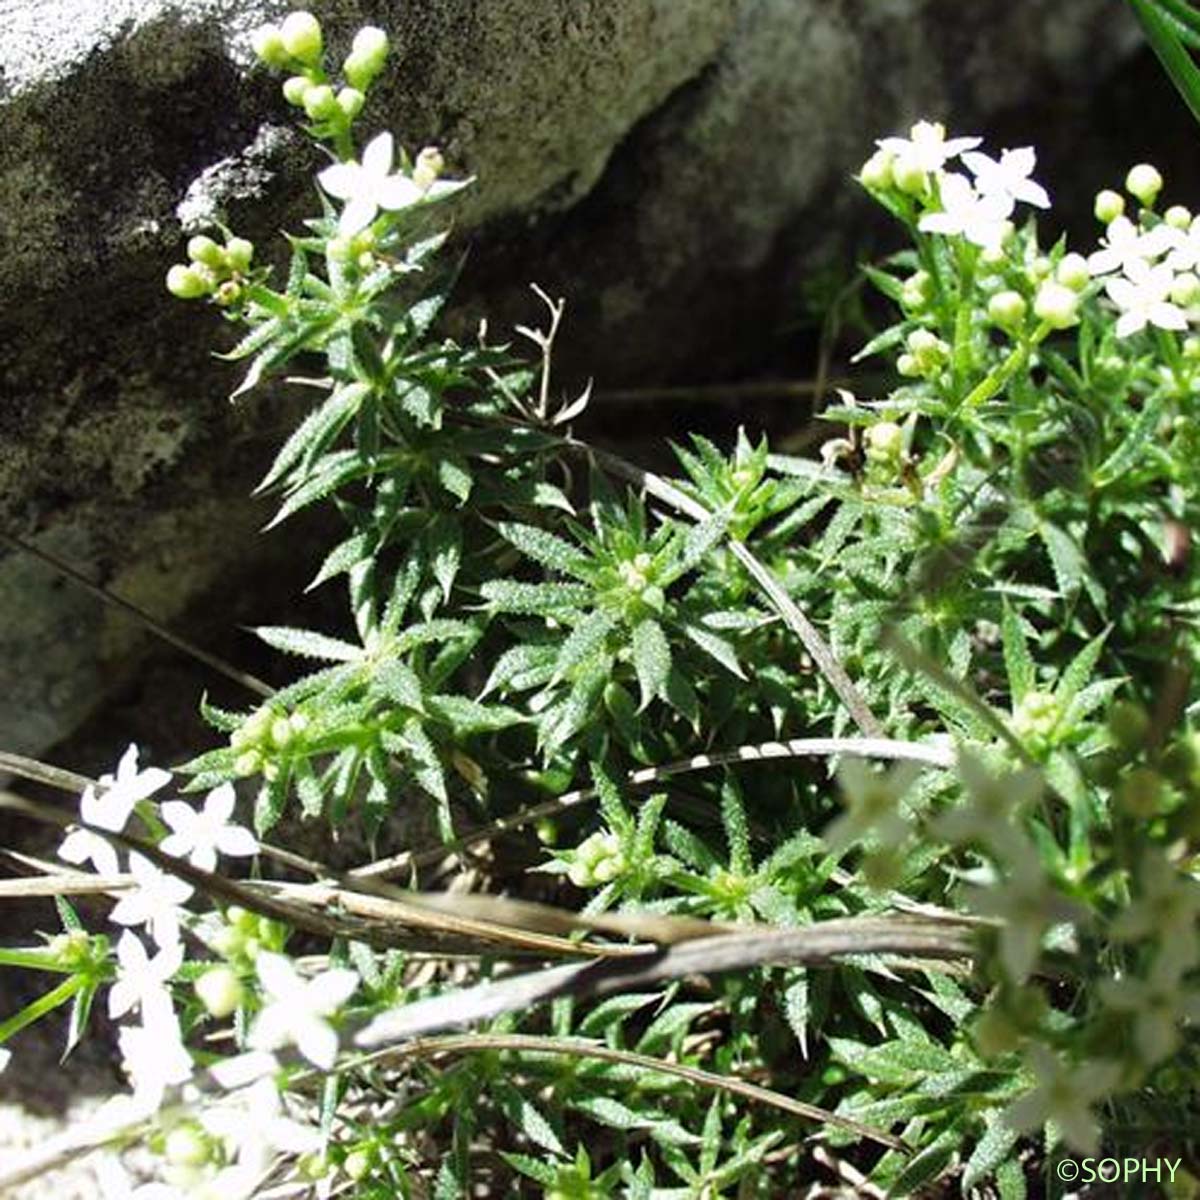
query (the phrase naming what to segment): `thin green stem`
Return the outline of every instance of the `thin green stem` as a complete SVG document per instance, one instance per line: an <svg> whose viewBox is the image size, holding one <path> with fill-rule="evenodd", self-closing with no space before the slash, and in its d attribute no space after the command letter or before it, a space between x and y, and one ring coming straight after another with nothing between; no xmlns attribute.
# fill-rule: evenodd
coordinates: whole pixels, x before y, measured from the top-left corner
<svg viewBox="0 0 1200 1200"><path fill-rule="evenodd" d="M57 986L32 1002L9 1019L0 1024L0 1045L5 1042L16 1033L70 1000L88 984L88 977L82 974L73 974Z"/></svg>

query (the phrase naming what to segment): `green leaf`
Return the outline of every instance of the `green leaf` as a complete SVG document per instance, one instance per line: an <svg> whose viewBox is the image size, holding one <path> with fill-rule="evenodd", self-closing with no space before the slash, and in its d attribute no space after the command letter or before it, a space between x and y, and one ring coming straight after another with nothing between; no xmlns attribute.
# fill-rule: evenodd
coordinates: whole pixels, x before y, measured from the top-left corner
<svg viewBox="0 0 1200 1200"><path fill-rule="evenodd" d="M536 527L517 523L503 522L498 525L498 530L506 540L525 555L550 570L573 576L585 583L589 582L589 574L586 569L587 560L580 548L558 536Z"/></svg>
<svg viewBox="0 0 1200 1200"><path fill-rule="evenodd" d="M443 593L443 600L448 602L453 584L462 562L462 528L459 522L445 516L438 516L430 525L425 535L426 550L431 570Z"/></svg>
<svg viewBox="0 0 1200 1200"><path fill-rule="evenodd" d="M963 1193L967 1192L993 1174L1008 1157L1019 1139L1020 1133L1006 1124L1000 1117L996 1116L990 1121L984 1134L977 1143L965 1167L962 1182Z"/></svg>
<svg viewBox="0 0 1200 1200"><path fill-rule="evenodd" d="M668 680L671 672L672 660L669 644L661 626L651 618L646 618L634 628L632 639L633 660L641 692L641 707L643 711L655 696L666 696Z"/></svg>
<svg viewBox="0 0 1200 1200"><path fill-rule="evenodd" d="M372 672L371 691L384 696L400 707L419 713L425 709L421 682L410 666L398 657L392 657L377 665Z"/></svg>
<svg viewBox="0 0 1200 1200"><path fill-rule="evenodd" d="M1146 449L1155 438L1167 402L1163 393L1157 393L1146 400L1132 427L1121 443L1113 452L1093 473L1092 479L1095 487L1103 488L1119 479L1144 458Z"/></svg>
<svg viewBox="0 0 1200 1200"><path fill-rule="evenodd" d="M296 656L336 662L349 662L361 659L364 648L312 631L285 627L259 626L253 630L259 638L277 650Z"/></svg>
<svg viewBox="0 0 1200 1200"><path fill-rule="evenodd" d="M494 611L529 615L556 616L588 606L593 598L592 588L577 584L555 583L528 583L506 580L488 580L481 586L480 593Z"/></svg>
<svg viewBox="0 0 1200 1200"><path fill-rule="evenodd" d="M735 650L730 642L696 625L686 625L683 630L686 636L727 670L744 681L746 677L741 667Z"/></svg>
<svg viewBox="0 0 1200 1200"><path fill-rule="evenodd" d="M1009 685L1014 701L1019 703L1029 691L1034 690L1036 682L1036 669L1028 648L1021 619L1006 599L1004 603L1001 627L1004 658Z"/></svg>
<svg viewBox="0 0 1200 1200"><path fill-rule="evenodd" d="M406 722L401 733L401 738L411 757L414 777L423 788L444 805L448 802L444 770L438 751L418 719L413 718ZM448 811L445 816L446 826L442 830L443 836L453 836L453 831L448 826Z"/></svg>
<svg viewBox="0 0 1200 1200"><path fill-rule="evenodd" d="M356 412L366 396L370 394L370 386L360 383L353 383L337 389L318 407L310 413L288 439L277 455L270 469L256 490L260 492L273 486L301 461L310 464L322 453Z"/></svg>
<svg viewBox="0 0 1200 1200"><path fill-rule="evenodd" d="M262 839L277 823L285 809L288 794L289 774L288 769L281 769L275 779L265 781L257 796L253 818L256 834Z"/></svg>
<svg viewBox="0 0 1200 1200"><path fill-rule="evenodd" d="M1191 111L1194 118L1200 122L1200 74L1184 46L1175 28L1148 0L1128 0L1142 25L1151 46L1167 74Z"/></svg>
<svg viewBox="0 0 1200 1200"><path fill-rule="evenodd" d="M1059 590L1063 597L1070 600L1081 587L1085 589L1095 605L1102 613L1107 609L1103 590L1092 576L1082 552L1072 537L1057 525L1044 521L1039 524L1038 532L1047 550Z"/></svg>
<svg viewBox="0 0 1200 1200"><path fill-rule="evenodd" d="M465 736L488 732L493 732L525 722L527 718L515 709L496 704L484 704L459 695L451 694L440 694L429 697L429 708L454 729L457 736Z"/></svg>
<svg viewBox="0 0 1200 1200"><path fill-rule="evenodd" d="M605 610L597 609L588 614L572 630L562 644L555 663L553 680L562 679L574 668L595 655L604 646L609 633L616 624L615 616ZM635 655L637 637L635 632Z"/></svg>

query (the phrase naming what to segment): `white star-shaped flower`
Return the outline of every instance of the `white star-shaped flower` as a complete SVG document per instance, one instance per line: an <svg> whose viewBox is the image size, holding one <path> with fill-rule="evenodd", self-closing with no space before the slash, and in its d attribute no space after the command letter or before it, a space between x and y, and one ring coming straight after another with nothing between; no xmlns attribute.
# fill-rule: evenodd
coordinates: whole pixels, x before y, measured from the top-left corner
<svg viewBox="0 0 1200 1200"><path fill-rule="evenodd" d="M111 920L118 924L128 926L147 926L160 946L169 947L179 942L180 906L194 893L192 886L183 881L162 871L142 855L134 853L130 857L130 869L137 886L135 890L121 898L112 911Z"/></svg>
<svg viewBox="0 0 1200 1200"><path fill-rule="evenodd" d="M918 227L921 231L950 235L961 235L974 244L984 248L997 248L1008 230L1008 220L1013 208L1013 200L1007 196L978 194L966 176L955 173L947 173L939 180L939 194L942 211L927 214L921 217Z"/></svg>
<svg viewBox="0 0 1200 1200"><path fill-rule="evenodd" d="M894 137L878 140L877 145L883 150L905 159L924 171L930 173L939 171L947 161L965 151L973 149L982 143L980 137L961 137L947 140L944 125L936 122L920 121L913 125L908 139Z"/></svg>
<svg viewBox="0 0 1200 1200"><path fill-rule="evenodd" d="M361 163L351 162L339 163L325 169L317 176L321 187L330 195L346 203L337 227L341 236L351 236L371 224L379 210L398 211L419 202L424 194L414 181L401 173L393 174L394 144L391 133L385 132L375 137L364 149Z"/></svg>
<svg viewBox="0 0 1200 1200"><path fill-rule="evenodd" d="M338 1048L338 1036L327 1020L356 991L359 981L356 971L343 968L331 969L309 980L303 980L286 957L266 952L259 952L256 965L259 978L270 1001L261 1011L251 1033L251 1044L259 1049L274 1050L286 1044L295 1044L303 1056L316 1066L329 1071L334 1065Z"/></svg>
<svg viewBox="0 0 1200 1200"><path fill-rule="evenodd" d="M1178 1027L1184 1021L1195 1021L1200 1015L1200 997L1186 988L1181 979L1188 969L1188 963L1179 963L1171 952L1160 952L1147 979L1130 976L1101 981L1098 990L1103 1002L1112 1009L1134 1014L1134 1038L1144 1066L1153 1066L1171 1054L1179 1043Z"/></svg>
<svg viewBox="0 0 1200 1200"><path fill-rule="evenodd" d="M1176 272L1194 272L1200 269L1200 216L1196 216L1186 231L1164 226L1172 232L1170 249L1165 261Z"/></svg>
<svg viewBox="0 0 1200 1200"><path fill-rule="evenodd" d="M1036 155L1032 146L1003 151L998 161L981 152L971 151L962 154L962 161L974 174L977 191L984 197L993 196L1042 208L1050 208L1050 198L1044 188L1029 177L1036 164Z"/></svg>
<svg viewBox="0 0 1200 1200"><path fill-rule="evenodd" d="M121 758L115 775L104 774L99 781L99 790L89 786L81 796L80 815L88 825L114 833L123 831L136 804L152 795L170 782L171 774L159 767L138 771L138 747L132 743ZM64 861L77 865L90 861L100 875L110 877L120 873L116 849L105 840L88 829L80 828L69 831L57 852Z"/></svg>
<svg viewBox="0 0 1200 1200"><path fill-rule="evenodd" d="M1107 226L1106 236L1101 241L1102 249L1092 253L1087 260L1089 270L1093 276L1122 270L1127 272L1131 264L1153 259L1171 249L1178 241L1179 231L1163 224L1144 232L1127 217L1119 216Z"/></svg>
<svg viewBox="0 0 1200 1200"><path fill-rule="evenodd" d="M1094 1153L1098 1142L1097 1123L1090 1110L1091 1105L1107 1097L1118 1084L1122 1072L1116 1063L1099 1060L1076 1067L1062 1062L1048 1047L1034 1042L1026 1052L1026 1057L1038 1079L1037 1086L1010 1106L1005 1115L1005 1122L1015 1129L1028 1130L1053 1122L1069 1145L1081 1153Z"/></svg>
<svg viewBox="0 0 1200 1200"><path fill-rule="evenodd" d="M161 816L172 831L162 842L160 847L164 852L177 857L185 857L196 867L212 872L216 865L218 853L230 856L247 856L256 854L259 848L256 838L248 829L230 822L236 802L236 794L231 784L225 783L208 793L203 810L198 812L184 801L167 801L161 807Z"/></svg>
<svg viewBox="0 0 1200 1200"><path fill-rule="evenodd" d="M183 945L178 942L161 949L153 958L149 958L143 942L134 934L126 929L117 944L118 976L110 990L108 998L108 1012L111 1019L117 1019L139 1007L144 1014L153 1006L166 1004L169 1008L172 1002L166 984L181 967L183 959Z"/></svg>
<svg viewBox="0 0 1200 1200"><path fill-rule="evenodd" d="M119 1031L118 1040L124 1066L129 1075L133 1089L131 1112L151 1113L158 1110L168 1087L181 1084L190 1079L193 1071L192 1059L183 1043L177 1017L170 1007L153 1006L143 1014L144 1025L123 1028Z"/></svg>
<svg viewBox="0 0 1200 1200"><path fill-rule="evenodd" d="M224 1143L227 1161L236 1161L238 1173L254 1181L261 1177L278 1153L297 1154L313 1153L321 1149L322 1139L319 1129L291 1119L286 1113L278 1087L272 1079L262 1078L251 1086L229 1094L222 1103L208 1108L201 1113L199 1119L206 1131Z"/></svg>
<svg viewBox="0 0 1200 1200"><path fill-rule="evenodd" d="M1126 264L1124 277L1111 277L1105 284L1105 291L1121 311L1116 326L1117 337L1128 337L1142 330L1148 324L1166 330L1182 330L1187 328L1187 320L1184 311L1168 299L1175 281L1175 274L1166 262L1153 266L1141 259L1134 259Z"/></svg>

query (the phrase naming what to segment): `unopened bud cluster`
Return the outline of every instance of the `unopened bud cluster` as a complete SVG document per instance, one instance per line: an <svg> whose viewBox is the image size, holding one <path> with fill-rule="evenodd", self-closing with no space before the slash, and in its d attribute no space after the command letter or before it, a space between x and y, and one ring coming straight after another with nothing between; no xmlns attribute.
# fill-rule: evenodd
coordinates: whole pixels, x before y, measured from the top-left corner
<svg viewBox="0 0 1200 1200"><path fill-rule="evenodd" d="M570 880L575 886L582 888L610 883L624 872L627 864L617 836L612 833L598 832L591 835L577 847L567 873Z"/></svg>
<svg viewBox="0 0 1200 1200"><path fill-rule="evenodd" d="M346 132L365 107L367 92L384 68L388 52L388 38L381 29L370 26L360 28L342 65L343 86L335 88L324 68L324 39L320 24L310 12L292 12L279 26L265 26L255 35L253 45L258 58L269 68L290 72L282 87L284 97L289 104L299 108L315 123L318 136L336 137Z"/></svg>
<svg viewBox="0 0 1200 1200"><path fill-rule="evenodd" d="M171 293L181 299L197 299L208 296L223 308L233 306L242 300L251 269L255 246L246 239L230 235L223 246L206 235L196 235L189 240L187 248L189 263L172 265L167 274L166 285Z"/></svg>
<svg viewBox="0 0 1200 1200"><path fill-rule="evenodd" d="M309 719L303 712L294 712L289 715L269 706L264 706L253 713L230 736L230 747L238 752L234 764L234 772L241 778L262 774L269 782L276 777L279 769L277 760L282 753L295 749L298 740L308 727Z"/></svg>

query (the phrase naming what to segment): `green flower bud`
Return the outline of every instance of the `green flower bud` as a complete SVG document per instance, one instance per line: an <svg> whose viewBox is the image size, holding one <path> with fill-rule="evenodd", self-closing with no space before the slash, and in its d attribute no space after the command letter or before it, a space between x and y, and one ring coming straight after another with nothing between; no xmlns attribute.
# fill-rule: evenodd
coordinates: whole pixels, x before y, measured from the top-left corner
<svg viewBox="0 0 1200 1200"><path fill-rule="evenodd" d="M360 1182L370 1174L373 1166L373 1155L370 1148L361 1148L351 1152L345 1159L343 1163L343 1168L348 1177L355 1182Z"/></svg>
<svg viewBox="0 0 1200 1200"><path fill-rule="evenodd" d="M1048 256L1040 255L1030 262L1027 267L1027 275L1034 282L1040 282L1050 277L1054 267Z"/></svg>
<svg viewBox="0 0 1200 1200"><path fill-rule="evenodd" d="M1062 715L1061 706L1053 694L1042 691L1031 691L1025 695L1018 705L1012 720L1013 730L1022 741L1027 741L1033 749L1039 750L1047 748L1056 730Z"/></svg>
<svg viewBox="0 0 1200 1200"><path fill-rule="evenodd" d="M1190 307L1200 301L1200 280L1195 273L1185 272L1176 276L1170 291L1171 302L1182 307Z"/></svg>
<svg viewBox="0 0 1200 1200"><path fill-rule="evenodd" d="M915 360L922 375L932 375L949 359L950 348L946 343L930 330L919 328L908 335L906 343L909 352Z"/></svg>
<svg viewBox="0 0 1200 1200"><path fill-rule="evenodd" d="M199 1126L190 1123L176 1127L168 1133L164 1145L165 1157L171 1165L196 1167L205 1165L210 1159L211 1147Z"/></svg>
<svg viewBox="0 0 1200 1200"><path fill-rule="evenodd" d="M877 150L861 167L858 178L863 185L869 190L876 191L884 190L893 185L893 154L883 150Z"/></svg>
<svg viewBox="0 0 1200 1200"><path fill-rule="evenodd" d="M297 107L303 107L306 95L315 85L304 75L296 75L286 79L282 86L282 90L285 100L290 104Z"/></svg>
<svg viewBox="0 0 1200 1200"><path fill-rule="evenodd" d="M219 1019L227 1017L237 1010L244 996L244 989L238 976L230 967L222 965L211 968L196 979L193 986L197 997L211 1016Z"/></svg>
<svg viewBox="0 0 1200 1200"><path fill-rule="evenodd" d="M1081 291L1086 288L1091 278L1091 274L1087 261L1080 253L1068 253L1061 259L1055 272L1055 277L1060 283L1076 292Z"/></svg>
<svg viewBox="0 0 1200 1200"><path fill-rule="evenodd" d="M255 55L267 66L278 69L286 67L289 61L289 56L279 29L274 26L269 25L260 29L253 35L252 44Z"/></svg>
<svg viewBox="0 0 1200 1200"><path fill-rule="evenodd" d="M1105 189L1096 195L1094 203L1094 214L1099 221L1107 225L1123 214L1126 208L1124 197L1114 190Z"/></svg>
<svg viewBox="0 0 1200 1200"><path fill-rule="evenodd" d="M1184 338L1182 345L1182 352L1184 357L1190 361L1194 361L1200 358L1200 338L1195 335L1190 335Z"/></svg>
<svg viewBox="0 0 1200 1200"><path fill-rule="evenodd" d="M225 248L225 258L230 268L236 272L244 273L249 270L254 252L254 246L249 240L235 236L229 240Z"/></svg>
<svg viewBox="0 0 1200 1200"><path fill-rule="evenodd" d="M418 154L412 174L413 181L420 190L427 191L440 176L444 168L444 159L438 147L425 147Z"/></svg>
<svg viewBox="0 0 1200 1200"><path fill-rule="evenodd" d="M294 732L289 719L280 717L272 723L270 735L272 744L277 748L282 749L288 745L292 739Z"/></svg>
<svg viewBox="0 0 1200 1200"><path fill-rule="evenodd" d="M211 939L211 944L216 953L227 959L232 959L238 957L244 952L245 942L245 934L236 928L227 926L216 931Z"/></svg>
<svg viewBox="0 0 1200 1200"><path fill-rule="evenodd" d="M212 239L203 235L197 235L190 239L187 246L188 257L195 262L201 263L215 270L223 270L226 265L225 251Z"/></svg>
<svg viewBox="0 0 1200 1200"><path fill-rule="evenodd" d="M559 831L557 822L550 818L542 818L536 822L534 829L539 842L543 845L550 846L557 844Z"/></svg>
<svg viewBox="0 0 1200 1200"><path fill-rule="evenodd" d="M933 290L933 281L929 273L922 270L918 270L904 282L901 297L901 303L904 308L919 311L927 305L932 296Z"/></svg>
<svg viewBox="0 0 1200 1200"><path fill-rule="evenodd" d="M1192 223L1192 214L1187 208L1181 205L1173 205L1167 209L1163 216L1164 221L1168 226L1181 230L1187 230Z"/></svg>
<svg viewBox="0 0 1200 1200"><path fill-rule="evenodd" d="M255 751L248 751L236 757L233 767L235 775L241 778L247 778L256 774L261 770L263 763L261 755Z"/></svg>
<svg viewBox="0 0 1200 1200"><path fill-rule="evenodd" d="M91 941L89 936L80 929L54 936L48 946L49 953L64 967L78 968L86 964L91 955Z"/></svg>
<svg viewBox="0 0 1200 1200"><path fill-rule="evenodd" d="M351 52L343 63L343 73L348 85L365 93L382 70L388 53L388 38L382 29L369 26L359 30L354 39Z"/></svg>
<svg viewBox="0 0 1200 1200"><path fill-rule="evenodd" d="M900 375L907 378L912 378L921 376L922 372L919 364L914 356L905 352L899 356L897 360L897 370Z"/></svg>
<svg viewBox="0 0 1200 1200"><path fill-rule="evenodd" d="M917 161L912 156L903 154L896 157L892 165L893 182L901 191L914 196L922 196L928 190L928 176Z"/></svg>
<svg viewBox="0 0 1200 1200"><path fill-rule="evenodd" d="M1035 315L1054 329L1065 329L1077 323L1078 319L1079 295L1072 289L1054 281L1047 281L1042 284L1035 297L1034 306Z"/></svg>
<svg viewBox="0 0 1200 1200"><path fill-rule="evenodd" d="M169 270L166 277L166 288L179 299L196 299L208 294L210 287L205 277L193 267L175 263Z"/></svg>
<svg viewBox="0 0 1200 1200"><path fill-rule="evenodd" d="M1163 185L1163 178L1157 169L1150 164L1142 163L1131 168L1126 178L1125 185L1127 191L1147 207L1152 207Z"/></svg>
<svg viewBox="0 0 1200 1200"><path fill-rule="evenodd" d="M999 268L1007 261L1008 255L1002 244L998 245L990 245L981 249L979 255L979 261L982 266L989 269ZM1006 229L1000 242L1006 241L1011 235L1011 229ZM1011 226L1011 222L1004 222L1006 227Z"/></svg>
<svg viewBox="0 0 1200 1200"><path fill-rule="evenodd" d="M903 453L904 434L900 425L890 421L880 421L866 430L864 439L866 456L869 462L882 465L893 465L898 464Z"/></svg>
<svg viewBox="0 0 1200 1200"><path fill-rule="evenodd" d="M348 120L352 120L360 114L365 105L366 97L361 90L351 87L344 87L337 94L336 99L338 106Z"/></svg>
<svg viewBox="0 0 1200 1200"><path fill-rule="evenodd" d="M303 106L308 116L314 120L328 120L341 112L334 93L331 87L322 84L310 87L304 95Z"/></svg>
<svg viewBox="0 0 1200 1200"><path fill-rule="evenodd" d="M1020 325L1029 309L1025 298L1015 291L1005 290L994 294L988 301L988 316L998 326L1011 329Z"/></svg>
<svg viewBox="0 0 1200 1200"><path fill-rule="evenodd" d="M332 1165L329 1159L324 1154L314 1152L303 1155L297 1162L297 1167L303 1177L314 1182L323 1178L330 1172Z"/></svg>
<svg viewBox="0 0 1200 1200"><path fill-rule="evenodd" d="M242 289L240 285L232 280L228 280L219 286L215 296L215 302L222 307L229 307L238 303L242 298Z"/></svg>
<svg viewBox="0 0 1200 1200"><path fill-rule="evenodd" d="M303 11L289 13L282 24L279 31L282 44L287 54L308 65L316 65L320 60L323 48L321 28L316 18L310 13Z"/></svg>
<svg viewBox="0 0 1200 1200"><path fill-rule="evenodd" d="M297 711L292 714L288 719L293 732L297 734L302 733L306 730L310 722L308 717L305 713Z"/></svg>

